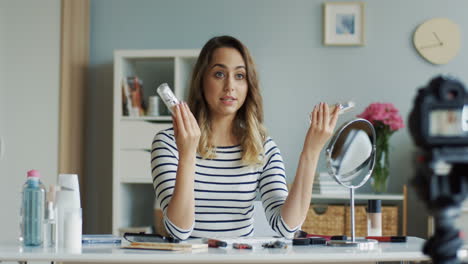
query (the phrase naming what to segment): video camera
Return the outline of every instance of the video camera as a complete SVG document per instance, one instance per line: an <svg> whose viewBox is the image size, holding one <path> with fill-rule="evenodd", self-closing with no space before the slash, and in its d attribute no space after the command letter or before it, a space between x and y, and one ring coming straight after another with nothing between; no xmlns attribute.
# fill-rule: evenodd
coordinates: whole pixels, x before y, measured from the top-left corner
<svg viewBox="0 0 468 264"><path fill-rule="evenodd" d="M420 89L414 101L414 105L409 117L409 130L415 144L423 150L418 157L416 173L412 183L419 196L426 204L430 213L434 217L435 233L425 244L423 252L431 257L434 263L459 263L457 256L458 249L463 245L463 241L460 237L460 232L454 227L454 222L460 213L460 207L468 192L468 95L462 83L453 78L442 76L437 76L430 81L428 85Z"/></svg>
<svg viewBox="0 0 468 264"><path fill-rule="evenodd" d="M468 147L468 96L462 83L453 78L438 76L430 81L429 85L419 90L414 103L414 107L409 119L409 126L411 134L416 144L426 150L437 147Z"/></svg>

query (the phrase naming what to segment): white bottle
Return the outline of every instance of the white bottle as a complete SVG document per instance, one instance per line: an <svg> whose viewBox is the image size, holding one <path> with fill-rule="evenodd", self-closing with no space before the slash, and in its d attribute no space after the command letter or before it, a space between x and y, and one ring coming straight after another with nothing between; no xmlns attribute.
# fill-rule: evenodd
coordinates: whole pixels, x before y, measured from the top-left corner
<svg viewBox="0 0 468 264"><path fill-rule="evenodd" d="M155 95L156 96L150 96L148 99L148 110L147 115L150 116L159 116L159 97Z"/></svg>
<svg viewBox="0 0 468 264"><path fill-rule="evenodd" d="M82 213L81 208L75 209L66 209L64 216L64 229L63 227L64 233L64 246L65 250L69 252L78 253L81 251L82 239Z"/></svg>
<svg viewBox="0 0 468 264"><path fill-rule="evenodd" d="M58 179L59 189L56 193L56 202L55 206L56 220L56 246L60 248L65 248L65 240L67 240L68 233L65 228L65 224L67 220L67 215L71 211L81 210L80 196L79 189L78 179L78 175L74 174L60 174ZM81 227L76 226L78 227L81 233Z"/></svg>
<svg viewBox="0 0 468 264"><path fill-rule="evenodd" d="M179 104L179 101L174 94L167 83L162 83L157 89L157 91L163 101L172 114L173 112L172 108L176 105Z"/></svg>

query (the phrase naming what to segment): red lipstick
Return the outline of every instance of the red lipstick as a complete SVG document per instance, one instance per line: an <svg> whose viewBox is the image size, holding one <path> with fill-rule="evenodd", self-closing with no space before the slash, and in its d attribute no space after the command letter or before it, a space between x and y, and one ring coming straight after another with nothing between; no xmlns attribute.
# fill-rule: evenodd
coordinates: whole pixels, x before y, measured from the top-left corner
<svg viewBox="0 0 468 264"><path fill-rule="evenodd" d="M380 242L407 242L407 237L405 236L367 236L366 239L372 239L376 240Z"/></svg>

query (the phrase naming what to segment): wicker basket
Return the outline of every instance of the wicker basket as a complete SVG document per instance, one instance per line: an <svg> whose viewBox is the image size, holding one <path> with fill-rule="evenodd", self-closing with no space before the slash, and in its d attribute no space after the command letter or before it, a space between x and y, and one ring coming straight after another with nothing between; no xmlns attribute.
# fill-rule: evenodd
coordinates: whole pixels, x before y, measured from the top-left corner
<svg viewBox="0 0 468 264"><path fill-rule="evenodd" d="M387 236L398 235L398 224L399 220L398 211L398 207L396 206L383 206L382 209L382 226L383 224L382 234L383 236Z"/></svg>
<svg viewBox="0 0 468 264"><path fill-rule="evenodd" d="M333 235L340 235L344 233L345 213L344 206L332 205L311 205L308 212L307 217L302 226L302 229L310 234Z"/></svg>
<svg viewBox="0 0 468 264"><path fill-rule="evenodd" d="M358 237L363 237L367 236L367 219L366 206L355 206L355 236ZM351 236L351 215L350 206L346 206L345 213L346 211L345 224L345 233L347 236Z"/></svg>
<svg viewBox="0 0 468 264"><path fill-rule="evenodd" d="M382 235L387 236L398 235L398 206L382 206ZM355 237L362 237L367 236L367 217L366 206L355 206ZM346 205L346 221L345 230L346 235L351 236L350 207Z"/></svg>
<svg viewBox="0 0 468 264"><path fill-rule="evenodd" d="M340 235L345 234L349 236L351 235L350 212L350 206L334 205L311 205L307 217L302 226L302 230L303 230L311 234L332 235ZM397 235L398 233L398 206L382 206L382 235L386 236ZM362 205L355 207L355 236L360 237L367 236L367 219L366 206Z"/></svg>

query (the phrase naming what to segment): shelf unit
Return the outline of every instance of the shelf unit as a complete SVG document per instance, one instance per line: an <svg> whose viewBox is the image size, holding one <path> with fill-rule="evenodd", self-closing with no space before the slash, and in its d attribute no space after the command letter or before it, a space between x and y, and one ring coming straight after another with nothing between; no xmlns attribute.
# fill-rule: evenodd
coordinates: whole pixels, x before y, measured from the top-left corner
<svg viewBox="0 0 468 264"><path fill-rule="evenodd" d="M157 132L171 126L171 116L161 101L160 106L160 116L148 116L136 117L122 116L122 84L126 77L136 76L143 81L143 99L147 102L149 96L156 95L156 88L162 83L167 82L178 98L186 101L192 71L200 50L114 50L113 121L113 203L112 231L117 236L124 230L130 228L151 226L153 222L153 214L154 192L152 184L150 161L152 139Z"/></svg>

